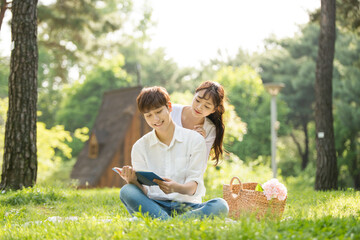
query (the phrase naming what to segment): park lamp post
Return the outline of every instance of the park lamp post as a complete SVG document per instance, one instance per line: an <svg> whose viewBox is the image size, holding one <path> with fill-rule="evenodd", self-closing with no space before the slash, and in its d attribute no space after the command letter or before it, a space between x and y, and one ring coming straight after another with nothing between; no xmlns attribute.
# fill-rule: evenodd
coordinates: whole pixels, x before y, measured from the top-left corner
<svg viewBox="0 0 360 240"><path fill-rule="evenodd" d="M264 86L267 91L271 96L271 160L272 166L273 176L275 179L277 175L276 156L276 147L277 135L277 131L279 128L279 122L277 122L277 116L276 97L280 91L285 85L282 83L265 83Z"/></svg>

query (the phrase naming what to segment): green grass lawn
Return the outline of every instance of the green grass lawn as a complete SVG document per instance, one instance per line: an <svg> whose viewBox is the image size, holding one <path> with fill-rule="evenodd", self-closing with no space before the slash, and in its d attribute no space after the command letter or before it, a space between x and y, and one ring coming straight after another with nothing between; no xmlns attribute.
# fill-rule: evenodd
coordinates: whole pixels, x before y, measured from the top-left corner
<svg viewBox="0 0 360 240"><path fill-rule="evenodd" d="M146 217L140 217L139 221L132 222L128 221L129 215L119 199L119 188L77 190L60 184L52 183L48 187L41 183L32 188L0 193L0 239L142 239L259 239L360 239L360 192L351 190L343 191L317 192L313 190L313 178L307 178L301 177L284 180L280 177L279 181L285 183L288 189L288 198L283 216L280 221L263 219L259 221L252 217L244 217L234 222L222 219L188 220L184 221L176 218L166 221L152 220ZM206 172L205 181L207 189L205 200L222 196L222 187L224 183L228 184L232 176L239 176L242 181L263 183L271 178L271 169L260 165L255 166L245 165L239 162L223 163L220 168L214 168L210 164Z"/></svg>
<svg viewBox="0 0 360 240"><path fill-rule="evenodd" d="M245 217L235 222L218 219L211 220L207 219L202 221L192 220L183 221L175 218L168 221L151 220L145 217L135 222L128 222L128 214L118 198L119 189L101 189L79 190L63 187L44 187L38 186L32 189L25 189L15 192L0 193L0 214L1 218L0 239L7 239L360 239L360 193L355 191L316 192L310 189L303 191L289 189L287 205L281 221L262 220L258 221L251 217ZM210 191L209 198L221 195L221 189Z"/></svg>

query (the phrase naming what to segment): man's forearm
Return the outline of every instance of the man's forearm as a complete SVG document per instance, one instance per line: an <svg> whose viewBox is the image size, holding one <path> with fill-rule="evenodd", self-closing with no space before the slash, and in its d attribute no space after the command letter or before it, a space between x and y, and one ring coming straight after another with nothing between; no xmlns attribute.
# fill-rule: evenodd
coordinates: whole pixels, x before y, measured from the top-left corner
<svg viewBox="0 0 360 240"><path fill-rule="evenodd" d="M197 189L198 183L194 181L190 181L190 182L183 184L179 184L175 187L174 191L183 194L190 195L194 195Z"/></svg>

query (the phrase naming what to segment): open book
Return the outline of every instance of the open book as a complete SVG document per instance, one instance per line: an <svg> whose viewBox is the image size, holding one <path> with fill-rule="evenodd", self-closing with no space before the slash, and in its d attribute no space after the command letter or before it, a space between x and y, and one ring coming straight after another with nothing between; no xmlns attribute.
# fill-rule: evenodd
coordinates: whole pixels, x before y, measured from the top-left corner
<svg viewBox="0 0 360 240"><path fill-rule="evenodd" d="M137 177L138 182L141 184L150 186L154 185L158 185L157 183L153 182L154 179L158 179L164 181L164 179L163 179L153 172L140 171L136 171L135 173ZM111 169L120 175L122 168L115 167Z"/></svg>

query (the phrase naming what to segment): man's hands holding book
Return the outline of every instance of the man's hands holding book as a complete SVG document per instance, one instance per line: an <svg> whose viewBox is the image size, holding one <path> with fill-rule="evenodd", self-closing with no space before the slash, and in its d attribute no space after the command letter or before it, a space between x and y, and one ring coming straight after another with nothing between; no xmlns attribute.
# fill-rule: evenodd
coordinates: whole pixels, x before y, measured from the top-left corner
<svg viewBox="0 0 360 240"><path fill-rule="evenodd" d="M149 186L158 185L152 180L157 179L163 181L165 181L164 180L153 172L145 171L136 171L130 166L125 166L122 168L114 167L113 170L117 173L128 183L136 184L140 184Z"/></svg>
<svg viewBox="0 0 360 240"><path fill-rule="evenodd" d="M158 185L161 190L166 194L171 194L169 193L177 192L182 194L193 195L196 191L198 183L194 181L191 181L184 184L178 183L171 179L167 178L162 178L152 172L146 172L140 171L136 172L131 166L125 166L122 168L114 167L113 170L119 174L126 182L136 185L140 188L145 192L146 192L142 185L142 184L150 186L154 185Z"/></svg>
<svg viewBox="0 0 360 240"><path fill-rule="evenodd" d="M137 177L135 173L136 173L134 169L130 166L125 166L121 168L115 168L116 170L123 179L129 184L129 183L136 184L137 182Z"/></svg>
<svg viewBox="0 0 360 240"><path fill-rule="evenodd" d="M169 194L175 192L188 195L192 195L196 192L197 186L198 185L197 182L193 181L188 182L184 184L182 184L178 183L173 180L166 178L162 178L165 180L163 181L155 179L153 181L158 184L160 189L166 194Z"/></svg>
<svg viewBox="0 0 360 240"><path fill-rule="evenodd" d="M153 181L158 184L160 189L166 194L170 194L171 193L176 192L176 188L179 184L176 182L172 180L167 178L162 178L166 181L157 180L159 179L154 179Z"/></svg>

